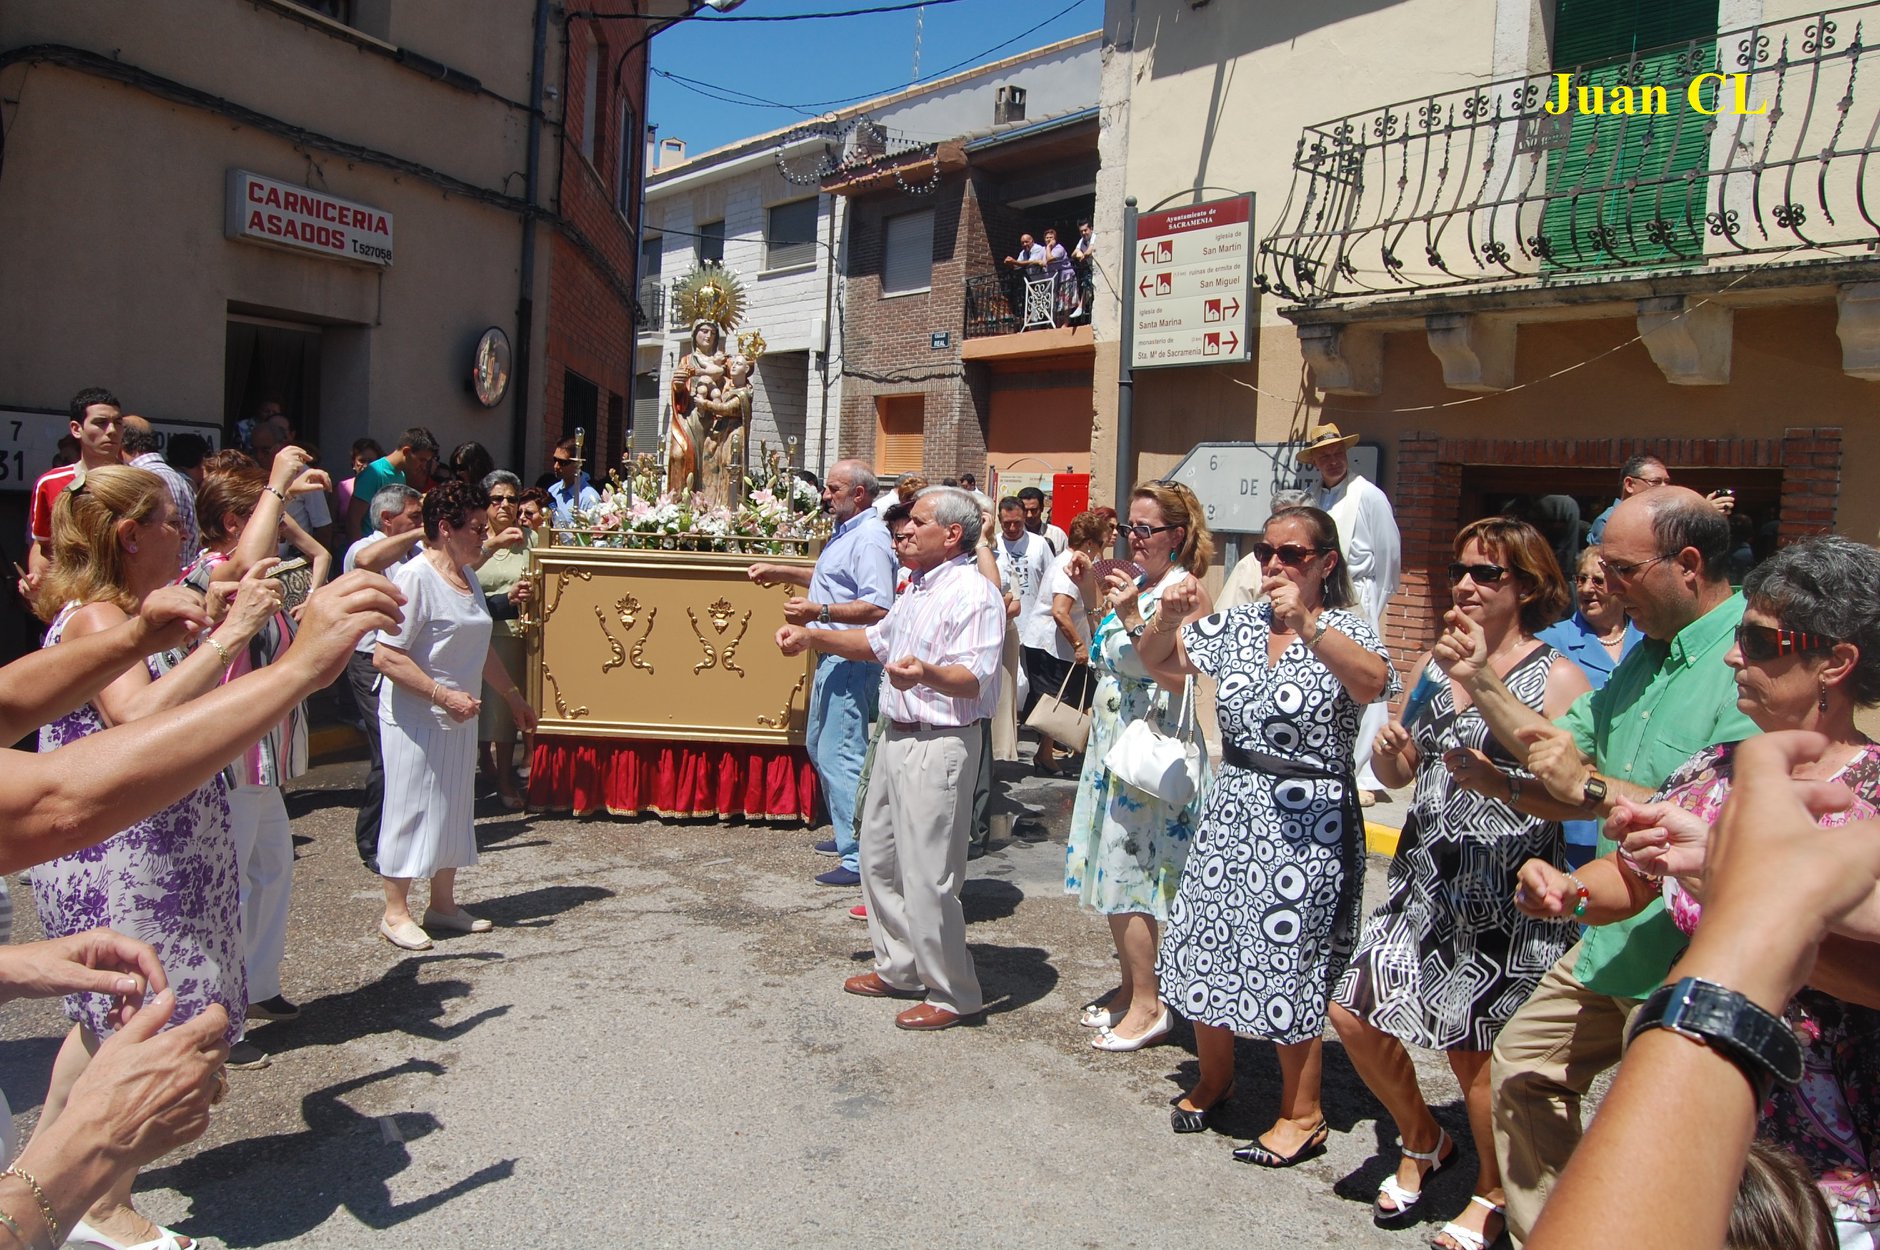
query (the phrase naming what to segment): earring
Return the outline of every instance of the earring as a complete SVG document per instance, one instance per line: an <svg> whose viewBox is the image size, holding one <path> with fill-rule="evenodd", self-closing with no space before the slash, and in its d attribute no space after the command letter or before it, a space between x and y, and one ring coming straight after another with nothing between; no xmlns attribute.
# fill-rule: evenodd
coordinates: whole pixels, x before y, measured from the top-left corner
<svg viewBox="0 0 1880 1250"><path fill-rule="evenodd" d="M1824 713L1828 711L1828 697L1825 679L1820 685L1820 689L1818 703L1819 710Z"/></svg>
<svg viewBox="0 0 1880 1250"><path fill-rule="evenodd" d="M137 545L133 544L126 544L126 548L127 552L133 554L137 553L138 549Z"/></svg>

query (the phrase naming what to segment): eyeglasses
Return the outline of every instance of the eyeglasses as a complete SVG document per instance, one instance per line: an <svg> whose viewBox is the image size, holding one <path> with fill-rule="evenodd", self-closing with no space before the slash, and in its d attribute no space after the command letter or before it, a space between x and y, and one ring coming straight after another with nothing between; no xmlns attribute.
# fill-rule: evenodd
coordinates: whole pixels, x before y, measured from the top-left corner
<svg viewBox="0 0 1880 1250"><path fill-rule="evenodd" d="M1277 546L1262 541L1251 546L1250 553L1262 567L1276 558L1285 566L1298 568L1315 556L1326 553L1327 548L1302 546L1297 544L1285 544Z"/></svg>
<svg viewBox="0 0 1880 1250"><path fill-rule="evenodd" d="M1764 662L1786 655L1832 651L1838 640L1826 636L1768 626L1740 623L1735 630L1735 642L1747 661Z"/></svg>
<svg viewBox="0 0 1880 1250"><path fill-rule="evenodd" d="M1649 487L1656 487L1670 484L1671 480L1668 476L1662 477L1650 477L1642 475L1629 475L1632 479L1640 482Z"/></svg>
<svg viewBox="0 0 1880 1250"><path fill-rule="evenodd" d="M911 542L915 539L915 533L911 529L892 535L892 542L896 545Z"/></svg>
<svg viewBox="0 0 1880 1250"><path fill-rule="evenodd" d="M1607 580L1601 576L1593 574L1581 574L1576 576L1575 581L1576 586L1586 586L1596 589L1605 589Z"/></svg>
<svg viewBox="0 0 1880 1250"><path fill-rule="evenodd" d="M1151 526L1139 523L1119 526L1121 531L1135 538L1146 540L1156 534L1182 528L1178 525Z"/></svg>
<svg viewBox="0 0 1880 1250"><path fill-rule="evenodd" d="M502 504L513 504L517 502L518 496L514 494L490 494L489 498L491 505Z"/></svg>
<svg viewBox="0 0 1880 1250"><path fill-rule="evenodd" d="M1644 561L1630 564L1612 561L1602 558L1598 561L1609 580L1617 580L1630 581L1652 565L1664 560L1672 558L1676 553L1665 553Z"/></svg>
<svg viewBox="0 0 1880 1250"><path fill-rule="evenodd" d="M1455 585L1467 577L1479 585L1493 585L1498 583L1512 571L1494 563L1469 563L1455 562L1448 565L1448 576L1451 583Z"/></svg>

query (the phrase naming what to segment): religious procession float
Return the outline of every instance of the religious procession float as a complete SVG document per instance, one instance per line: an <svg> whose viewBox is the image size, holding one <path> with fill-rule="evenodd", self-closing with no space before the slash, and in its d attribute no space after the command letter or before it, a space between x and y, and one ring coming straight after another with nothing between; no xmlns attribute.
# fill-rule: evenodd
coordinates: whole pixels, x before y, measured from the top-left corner
<svg viewBox="0 0 1880 1250"><path fill-rule="evenodd" d="M528 693L539 718L528 799L535 809L681 817L811 820L815 815L816 779L803 748L813 657L783 657L773 642L791 587L753 582L747 574L753 562L809 567L829 528L817 492L795 474L794 447L748 449L754 381L766 345L754 328L738 332L744 294L736 275L707 264L675 286L674 300L691 329L689 345L671 380L665 453L592 478L600 498L546 529L530 560L536 599L523 625L532 649Z"/></svg>

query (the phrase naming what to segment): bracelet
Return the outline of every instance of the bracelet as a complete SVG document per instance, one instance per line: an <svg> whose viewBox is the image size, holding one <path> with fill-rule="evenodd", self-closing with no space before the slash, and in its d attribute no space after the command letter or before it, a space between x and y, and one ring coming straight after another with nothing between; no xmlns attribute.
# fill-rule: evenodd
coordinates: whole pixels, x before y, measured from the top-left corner
<svg viewBox="0 0 1880 1250"><path fill-rule="evenodd" d="M1168 634L1177 632L1183 625L1181 618L1168 614L1158 612L1153 632L1160 634ZM1163 623L1165 619L1174 621L1173 625L1167 626Z"/></svg>
<svg viewBox="0 0 1880 1250"><path fill-rule="evenodd" d="M1317 626L1311 638L1307 640L1305 644L1309 650L1316 650L1317 645L1329 628L1329 623L1322 614L1318 621Z"/></svg>
<svg viewBox="0 0 1880 1250"><path fill-rule="evenodd" d="M266 485L264 489L268 492L273 494L283 503L287 503L287 497L284 492L270 483Z"/></svg>
<svg viewBox="0 0 1880 1250"><path fill-rule="evenodd" d="M34 1177L14 1166L9 1166L0 1172L0 1176L10 1176L18 1178L28 1186L50 1231L52 1245L56 1247L61 1244L61 1229L54 1210L40 1185Z"/></svg>
<svg viewBox="0 0 1880 1250"><path fill-rule="evenodd" d="M1576 919L1580 919L1585 916L1590 898L1590 892L1581 880L1574 873L1567 873L1567 878L1575 888L1577 895L1576 903L1571 915Z"/></svg>
<svg viewBox="0 0 1880 1250"><path fill-rule="evenodd" d="M220 659L223 671L226 672L232 667L233 657L223 644L211 635L205 637L204 641L215 650Z"/></svg>
<svg viewBox="0 0 1880 1250"><path fill-rule="evenodd" d="M1509 773L1507 777L1509 788L1507 803L1511 805L1520 801L1522 792L1522 783L1520 777Z"/></svg>
<svg viewBox="0 0 1880 1250"><path fill-rule="evenodd" d="M23 1231L18 1224L4 1209L0 1209L0 1227L5 1227L22 1246L30 1248L33 1242Z"/></svg>
<svg viewBox="0 0 1880 1250"><path fill-rule="evenodd" d="M433 689L430 696L430 701L434 704L441 705L443 701L441 695L441 683L434 681Z"/></svg>

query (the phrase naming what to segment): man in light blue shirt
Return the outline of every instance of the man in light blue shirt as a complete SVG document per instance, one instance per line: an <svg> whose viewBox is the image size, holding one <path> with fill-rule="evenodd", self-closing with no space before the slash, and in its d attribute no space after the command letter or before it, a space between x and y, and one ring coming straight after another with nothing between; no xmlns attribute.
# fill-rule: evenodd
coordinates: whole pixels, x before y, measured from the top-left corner
<svg viewBox="0 0 1880 1250"><path fill-rule="evenodd" d="M553 505L553 519L558 526L571 524L573 510L590 508L600 501L599 492L592 486L584 468L583 458L578 457L576 440L568 437L557 444L552 457L551 466L560 478L548 487L547 491Z"/></svg>
<svg viewBox="0 0 1880 1250"><path fill-rule="evenodd" d="M821 629L867 627L884 617L893 602L897 563L887 527L872 505L878 487L875 475L864 460L842 460L829 468L821 496L838 524L812 570L793 565L754 563L747 572L752 581L791 584L808 592L785 601L784 614L788 623ZM882 675L881 665L823 654L817 659L806 732L806 748L821 783L833 826L833 838L816 849L839 856L839 866L815 877L818 885L860 885L855 803Z"/></svg>

